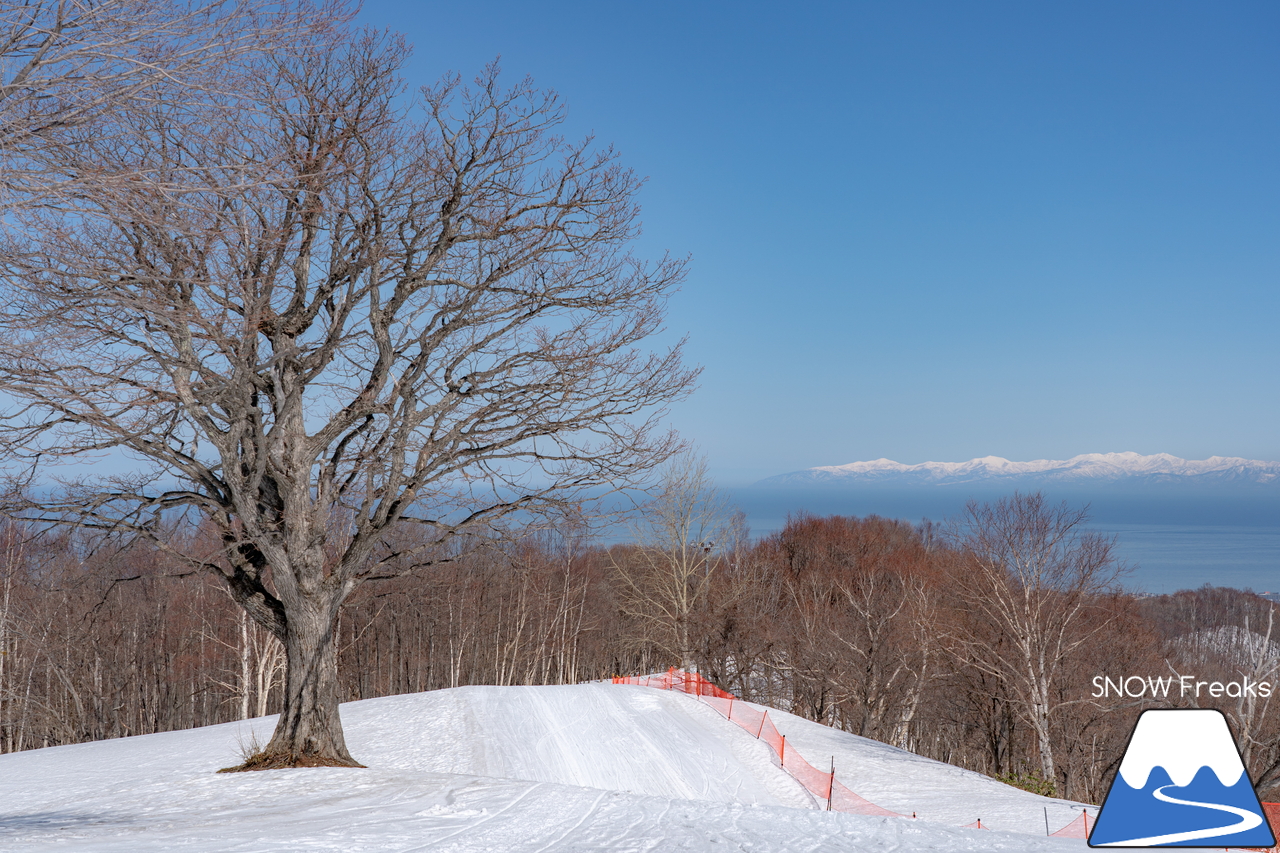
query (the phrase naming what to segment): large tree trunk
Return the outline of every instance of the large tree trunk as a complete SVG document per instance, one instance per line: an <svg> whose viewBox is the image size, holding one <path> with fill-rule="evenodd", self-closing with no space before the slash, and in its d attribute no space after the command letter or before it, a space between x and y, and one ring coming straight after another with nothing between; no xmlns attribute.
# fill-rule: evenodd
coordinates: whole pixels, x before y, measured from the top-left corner
<svg viewBox="0 0 1280 853"><path fill-rule="evenodd" d="M339 690L335 631L338 611L338 605L327 595L305 597L292 608L286 608L287 621L285 635L286 669L282 710L271 740L261 752L247 758L244 764L230 770L252 770L291 767L336 766L362 767L347 750L339 714Z"/></svg>

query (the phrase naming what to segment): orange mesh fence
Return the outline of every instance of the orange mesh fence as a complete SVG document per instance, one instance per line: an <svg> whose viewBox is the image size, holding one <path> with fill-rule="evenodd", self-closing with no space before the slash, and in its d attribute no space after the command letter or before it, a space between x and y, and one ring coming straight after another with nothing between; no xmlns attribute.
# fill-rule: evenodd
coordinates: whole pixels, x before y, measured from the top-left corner
<svg viewBox="0 0 1280 853"><path fill-rule="evenodd" d="M1280 841L1280 833L1276 833L1277 827L1280 827L1280 803L1271 803L1263 802L1261 805L1269 825L1272 829L1273 833L1277 835L1277 840ZM1259 851L1280 851L1280 845L1268 848L1243 848L1243 849Z"/></svg>
<svg viewBox="0 0 1280 853"><path fill-rule="evenodd" d="M616 676L611 680L616 684L630 684L682 692L696 696L731 721L770 746L782 767L819 799L827 802L830 810L866 815L904 817L906 816L883 808L861 797L835 779L834 773L821 771L814 767L797 752L788 748L785 740L765 711L757 710L695 673L688 673L672 668L665 674L642 676Z"/></svg>
<svg viewBox="0 0 1280 853"><path fill-rule="evenodd" d="M712 696L703 696L702 701L711 707L727 719L733 719L734 712L735 698L731 696L727 698Z"/></svg>
<svg viewBox="0 0 1280 853"><path fill-rule="evenodd" d="M692 674L677 670L670 673L673 681L672 689L701 697L731 698L731 694L696 673Z"/></svg>
<svg viewBox="0 0 1280 853"><path fill-rule="evenodd" d="M834 773L818 770L787 744L766 711L757 710L696 673L688 673L673 668L662 674L639 676L616 676L611 680L616 684L630 684L680 692L694 696L749 733L768 744L784 769L820 800L826 801L832 811L872 816L907 817L868 801L837 780ZM1085 812L1050 836L1055 837L1087 839L1095 820ZM1262 803L1271 826L1280 825L1280 803ZM985 829L980 819L963 828ZM1280 847L1248 849L1280 852Z"/></svg>
<svg viewBox="0 0 1280 853"><path fill-rule="evenodd" d="M834 779L834 773L821 771L814 767L797 752L789 748L783 754L782 766L786 770L812 793L822 801L832 801L832 787Z"/></svg>
<svg viewBox="0 0 1280 853"><path fill-rule="evenodd" d="M658 689L670 689L670 678L668 673L661 675L633 676L624 677L616 676L612 679L613 683L618 684L631 684L640 686L651 687Z"/></svg>
<svg viewBox="0 0 1280 853"><path fill-rule="evenodd" d="M636 676L616 676L611 680L616 684L630 684L680 692L692 695L722 698L733 698L731 694L696 673L687 673L681 670L670 669L667 673L658 675Z"/></svg>
<svg viewBox="0 0 1280 853"><path fill-rule="evenodd" d="M876 816L906 817L906 816L881 807L867 800L854 792L838 780L833 780L831 788L831 810L847 813Z"/></svg>
<svg viewBox="0 0 1280 853"><path fill-rule="evenodd" d="M749 733L768 744L778 758L780 765L817 798L826 802L833 811L873 816L902 817L907 816L874 804L854 792L835 778L835 773L818 770L787 744L766 711L756 709L696 673L689 673L672 668L665 673L642 676L616 676L611 680L616 684L630 684L680 692L694 696ZM1055 837L1087 839L1095 821L1085 812L1050 836ZM1280 804L1262 803L1272 827L1280 824ZM980 819L963 828L985 829ZM1280 846L1264 849L1280 853Z"/></svg>
<svg viewBox="0 0 1280 853"><path fill-rule="evenodd" d="M755 737L759 737L763 729L766 717L765 713L753 708L741 701L736 701L732 709L732 715L728 718Z"/></svg>
<svg viewBox="0 0 1280 853"><path fill-rule="evenodd" d="M775 755L779 756L780 762L785 760L785 741L766 711L763 716L763 722L758 734L758 738L763 741L773 749Z"/></svg>
<svg viewBox="0 0 1280 853"><path fill-rule="evenodd" d="M1061 829L1050 834L1053 837L1087 839L1094 823L1094 819L1089 817L1087 811L1083 813Z"/></svg>

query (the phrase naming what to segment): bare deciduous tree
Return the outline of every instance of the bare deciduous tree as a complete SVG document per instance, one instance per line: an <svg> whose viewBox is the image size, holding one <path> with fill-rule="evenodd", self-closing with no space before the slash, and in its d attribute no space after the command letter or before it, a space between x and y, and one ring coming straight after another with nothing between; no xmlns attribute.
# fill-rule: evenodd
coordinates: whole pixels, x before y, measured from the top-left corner
<svg viewBox="0 0 1280 853"><path fill-rule="evenodd" d="M1084 529L1088 511L1049 505L1040 493L1016 494L992 504L968 503L956 540L966 555L956 576L959 595L974 617L986 622L999 641L981 640L982 633L954 637L971 665L997 679L1015 700L1036 737L1042 776L1058 785L1050 725L1055 712L1070 704L1090 701L1087 694L1060 691L1059 684L1072 656L1087 646L1109 623L1107 619L1088 618L1102 609L1104 595L1113 591L1125 568L1113 556L1113 539Z"/></svg>
<svg viewBox="0 0 1280 853"><path fill-rule="evenodd" d="M75 179L75 188L38 207L20 207L0 253L0 385L17 404L0 423L0 452L35 466L121 450L138 463L137 474L72 482L61 502L30 501L27 510L44 518L152 536L164 513L194 512L217 530L224 547L221 559L204 561L253 619L282 640L287 660L282 714L272 740L250 766L354 765L341 733L334 633L343 601L365 579L393 577L441 554L450 539L500 525L504 518L579 499L588 490L634 482L672 453L677 441L657 427L665 404L686 394L694 378L675 350L650 354L642 345L660 327L665 296L684 274L680 261L640 262L625 251L638 229L637 178L608 151L554 135L564 113L556 97L524 81L506 89L492 66L469 88L450 78L409 101L397 76L408 50L396 37L362 33L335 45L319 37L237 59L244 89L191 91L165 78L153 81L147 109L46 135L37 153L45 170ZM417 525L423 536L393 536L403 525Z"/></svg>
<svg viewBox="0 0 1280 853"><path fill-rule="evenodd" d="M778 632L786 653L781 663L792 673L792 706L813 719L824 720L853 732L906 746L910 741L910 730L924 693L935 675L936 591L933 561L914 526L881 518L817 517L802 514L789 518L786 527L761 544L779 578L783 578L787 608Z"/></svg>
<svg viewBox="0 0 1280 853"><path fill-rule="evenodd" d="M635 531L638 547L616 552L614 566L620 581L622 606L627 614L646 627L646 638L674 658L685 671L697 671L693 626L712 586L716 561L725 553L731 553L742 538L740 522L711 483L705 458L686 451L673 459L663 471L656 495L642 507L640 527Z"/></svg>
<svg viewBox="0 0 1280 853"><path fill-rule="evenodd" d="M64 132L73 127L96 126L100 131L123 116L150 109L158 98L204 90L234 90L242 86L243 59L252 54L281 49L299 40L331 39L352 12L345 0L5 0L0 3L0 149L7 155L0 187L6 190L5 204L30 203L85 177L49 170L37 152L45 143L65 141Z"/></svg>

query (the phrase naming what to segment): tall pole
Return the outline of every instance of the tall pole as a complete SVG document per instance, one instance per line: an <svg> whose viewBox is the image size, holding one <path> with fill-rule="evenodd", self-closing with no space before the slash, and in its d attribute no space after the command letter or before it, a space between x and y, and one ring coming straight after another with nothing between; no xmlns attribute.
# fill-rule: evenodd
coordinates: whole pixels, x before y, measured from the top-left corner
<svg viewBox="0 0 1280 853"><path fill-rule="evenodd" d="M835 775L834 756L831 756L831 766L828 801L827 806L827 811L832 810L832 803L833 799Z"/></svg>

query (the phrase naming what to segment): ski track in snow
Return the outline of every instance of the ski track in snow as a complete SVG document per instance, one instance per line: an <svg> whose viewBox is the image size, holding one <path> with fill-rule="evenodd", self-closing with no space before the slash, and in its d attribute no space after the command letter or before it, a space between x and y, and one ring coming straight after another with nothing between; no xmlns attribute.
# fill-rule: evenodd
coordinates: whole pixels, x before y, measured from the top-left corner
<svg viewBox="0 0 1280 853"><path fill-rule="evenodd" d="M275 718L0 756L0 849L9 853L156 853L178 849L188 853L393 853L552 853L556 851L725 851L831 853L853 851L1084 851L1084 841L1044 837L1044 806L1055 830L1079 814L1069 802L1038 797L987 778L772 710L770 715L793 747L818 767L835 755L838 776L863 796L890 809L921 814L918 820L827 813L777 762L769 748L692 697L634 686L591 684L560 687L470 687L345 704L342 713L350 748L368 769L322 768L219 775L212 771L238 762L238 739L269 737ZM960 828L978 817L995 832Z"/></svg>

